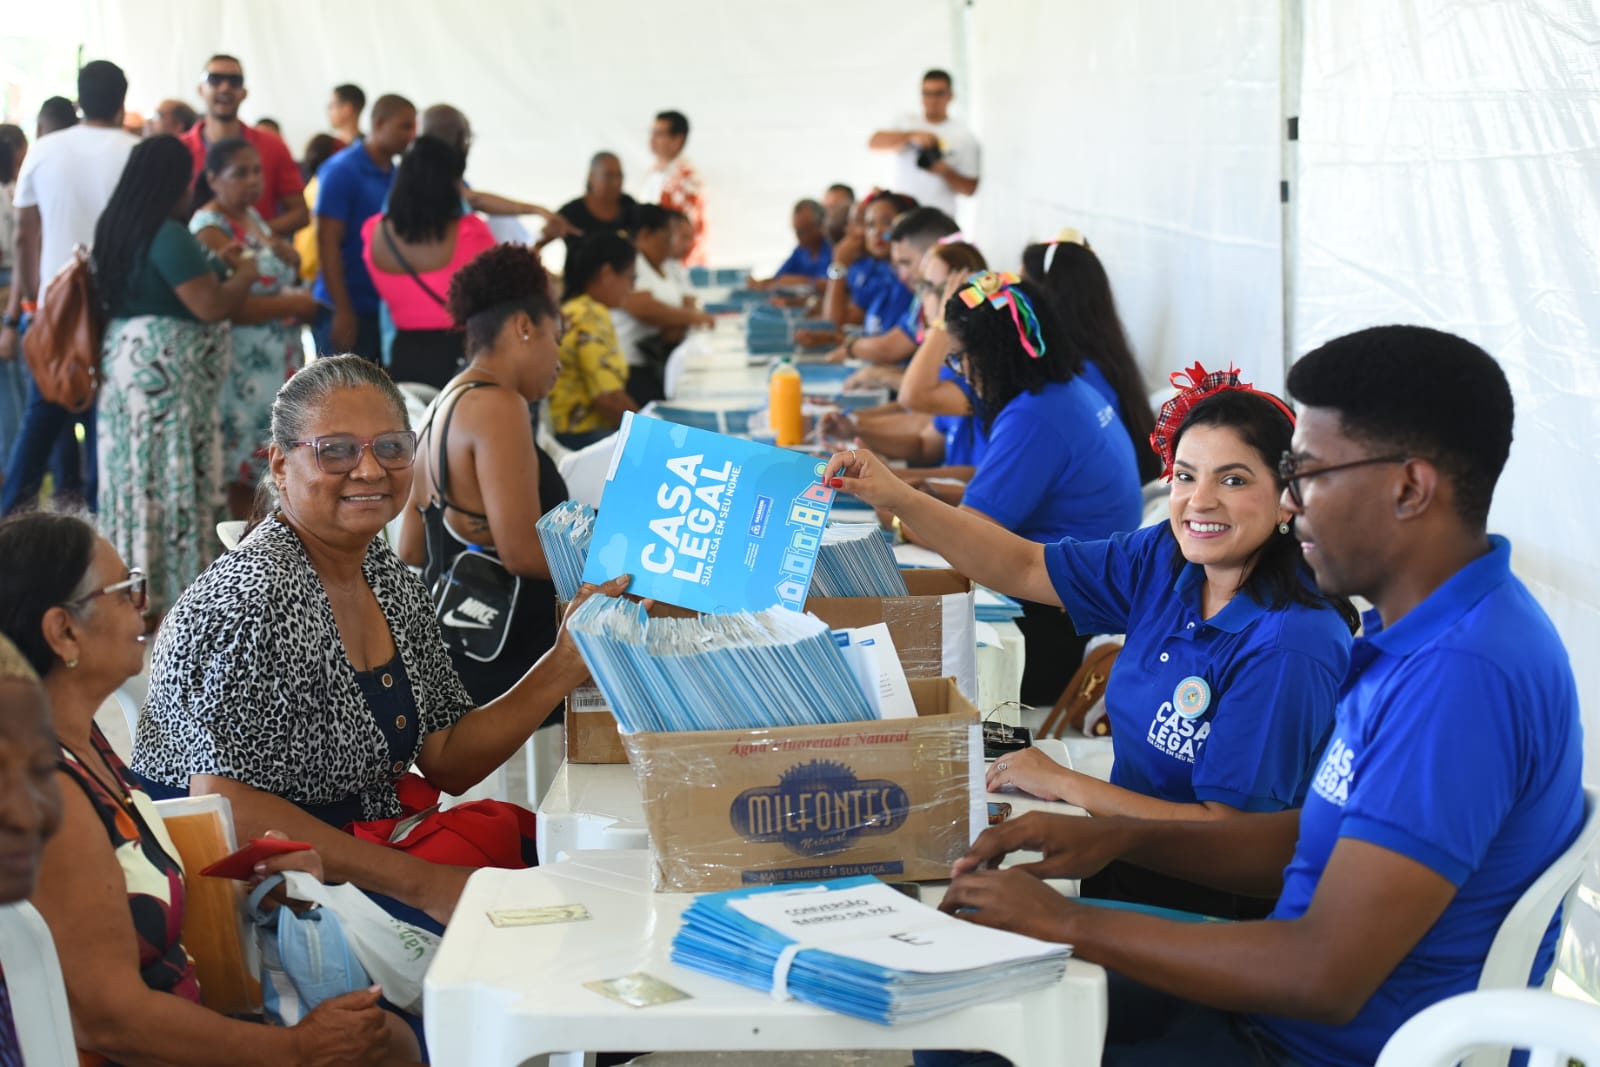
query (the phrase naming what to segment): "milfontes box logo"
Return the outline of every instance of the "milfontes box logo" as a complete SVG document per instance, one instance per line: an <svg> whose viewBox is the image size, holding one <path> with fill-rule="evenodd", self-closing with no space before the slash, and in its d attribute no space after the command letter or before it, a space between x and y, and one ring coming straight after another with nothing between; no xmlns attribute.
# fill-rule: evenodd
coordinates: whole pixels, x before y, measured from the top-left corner
<svg viewBox="0 0 1600 1067"><path fill-rule="evenodd" d="M797 855L816 856L845 851L861 837L891 833L904 824L911 804L906 789L887 779L860 780L848 766L816 759L785 771L777 785L751 788L738 795L730 810L732 829L747 840L762 843L780 842Z"/></svg>

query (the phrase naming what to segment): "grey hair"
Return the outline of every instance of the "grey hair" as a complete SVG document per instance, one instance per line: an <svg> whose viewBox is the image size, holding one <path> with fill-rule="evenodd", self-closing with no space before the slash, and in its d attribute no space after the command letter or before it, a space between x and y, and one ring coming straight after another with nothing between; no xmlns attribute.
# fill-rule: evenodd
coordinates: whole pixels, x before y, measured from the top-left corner
<svg viewBox="0 0 1600 1067"><path fill-rule="evenodd" d="M411 429L408 410L403 395L390 377L381 367L357 355L347 354L316 358L294 374L277 392L271 411L271 441L286 454L297 442L305 439L306 429L316 412L332 393L342 389L373 388L383 394L406 429ZM252 530L274 511L277 501L277 488L268 469L258 485L251 518L245 533Z"/></svg>
<svg viewBox="0 0 1600 1067"><path fill-rule="evenodd" d="M0 635L0 682L17 682L37 685L40 680L36 671L15 645L5 635Z"/></svg>
<svg viewBox="0 0 1600 1067"><path fill-rule="evenodd" d="M293 375L279 390L273 402L271 414L271 434L273 442L283 451L288 451L296 441L304 440L307 426L316 412L332 393L339 390L368 387L377 389L388 399L405 428L411 427L404 397L388 374L380 367L357 355L337 355L315 359Z"/></svg>

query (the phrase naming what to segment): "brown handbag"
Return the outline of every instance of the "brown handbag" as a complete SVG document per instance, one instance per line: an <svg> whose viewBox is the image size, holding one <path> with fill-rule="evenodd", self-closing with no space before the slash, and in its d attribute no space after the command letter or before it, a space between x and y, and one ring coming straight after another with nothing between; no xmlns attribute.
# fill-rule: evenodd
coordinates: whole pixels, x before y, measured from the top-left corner
<svg viewBox="0 0 1600 1067"><path fill-rule="evenodd" d="M23 353L39 393L45 400L78 414L93 406L100 379L102 327L94 281L89 249L80 244L74 248L73 257L51 280L23 340Z"/></svg>
<svg viewBox="0 0 1600 1067"><path fill-rule="evenodd" d="M1102 700L1114 662L1122 647L1121 643L1109 642L1097 646L1088 652L1081 666L1068 682L1060 696L1042 723L1037 737L1058 737L1069 726L1089 736L1107 736L1110 732L1110 721L1104 714L1094 716L1092 721L1086 721L1086 717Z"/></svg>

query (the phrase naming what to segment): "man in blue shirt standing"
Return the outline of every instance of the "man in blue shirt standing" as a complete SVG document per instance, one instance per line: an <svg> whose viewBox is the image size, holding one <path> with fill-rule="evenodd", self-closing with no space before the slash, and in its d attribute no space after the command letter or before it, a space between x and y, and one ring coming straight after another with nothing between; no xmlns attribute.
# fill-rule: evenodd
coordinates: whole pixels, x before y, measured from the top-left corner
<svg viewBox="0 0 1600 1067"><path fill-rule="evenodd" d="M362 224L382 211L394 176L393 158L407 148L416 133L417 111L404 97L391 94L380 97L372 106L370 134L332 157L320 169L315 221L321 269L312 292L322 307L312 327L318 354L356 353L376 363L381 359L379 298L362 258Z"/></svg>
<svg viewBox="0 0 1600 1067"><path fill-rule="evenodd" d="M1422 327L1387 326L1336 338L1293 367L1287 388L1302 407L1291 450L1283 459L1284 496L1306 559L1324 593L1363 596L1373 604L1340 693L1335 725L1302 810L1190 823L1030 814L984 833L957 866L943 908L973 921L1075 945L1075 954L1113 970L1105 1064L1370 1065L1394 1029L1431 1003L1474 988L1497 927L1537 875L1574 840L1584 817L1578 700L1566 650L1547 616L1510 569L1510 544L1485 530L1493 489L1510 449L1514 406L1506 377L1491 357L1466 340ZM1236 892L1278 897L1268 921L1197 925L1080 905L1056 893L1041 878L1089 876L1115 859ZM1017 848L1043 852L1043 861L1003 871L984 868ZM1535 982L1552 963L1556 927L1552 922L1535 963Z"/></svg>

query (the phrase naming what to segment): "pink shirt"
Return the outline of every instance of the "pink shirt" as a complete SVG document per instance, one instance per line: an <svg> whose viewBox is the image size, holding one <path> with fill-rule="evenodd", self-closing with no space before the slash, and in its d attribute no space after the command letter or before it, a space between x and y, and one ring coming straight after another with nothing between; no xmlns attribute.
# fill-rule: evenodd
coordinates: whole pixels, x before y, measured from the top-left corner
<svg viewBox="0 0 1600 1067"><path fill-rule="evenodd" d="M468 214L461 217L456 231L454 252L449 262L443 267L419 272L420 277L439 299L435 300L409 273L386 273L375 265L372 254L374 243L385 238L377 231L383 216L376 215L366 221L362 226L363 258L378 294L389 310L395 326L399 330L437 330L450 328L455 324L440 301L447 300L450 281L459 269L496 244L487 224L476 215Z"/></svg>

